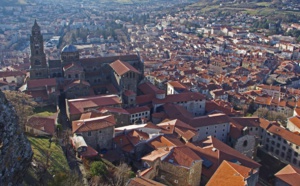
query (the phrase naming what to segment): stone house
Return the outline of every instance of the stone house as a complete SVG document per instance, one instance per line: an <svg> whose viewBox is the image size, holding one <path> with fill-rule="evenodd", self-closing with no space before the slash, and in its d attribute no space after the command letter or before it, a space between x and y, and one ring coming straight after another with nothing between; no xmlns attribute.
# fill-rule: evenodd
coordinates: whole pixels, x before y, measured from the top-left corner
<svg viewBox="0 0 300 186"><path fill-rule="evenodd" d="M220 165L207 184L207 186L216 186L214 185L222 186L235 185L239 185L256 186L258 182L259 174L258 176L258 171L252 169L246 166L240 165L239 164L224 160L221 165Z"/></svg>
<svg viewBox="0 0 300 186"><path fill-rule="evenodd" d="M29 118L25 126L25 131L33 135L40 136L50 136L54 135L56 127L56 118L55 116L51 117L45 117L33 116Z"/></svg>
<svg viewBox="0 0 300 186"><path fill-rule="evenodd" d="M113 69L112 74L113 72L112 78L113 84L120 89L118 90L122 92L123 92L126 90L128 90L136 93L137 91L137 87L138 83L141 78L141 73L134 67L128 63L127 62L123 62L119 60L116 60L116 61L110 64L111 68Z"/></svg>
<svg viewBox="0 0 300 186"><path fill-rule="evenodd" d="M143 161L146 165L151 166L152 178L157 177L164 183L168 185L181 185L179 186L187 185L196 186L200 185L202 165L202 159L194 152L190 148L182 146L184 147L175 147L170 149L168 148L161 148L154 151L147 155L142 158Z"/></svg>
<svg viewBox="0 0 300 186"><path fill-rule="evenodd" d="M80 120L74 121L72 123L72 133L80 134L84 139L88 146L90 146L95 149L97 150L106 149L111 149L112 147L112 141L114 137L114 131L115 121L113 116L111 115L106 115L108 116L103 116L92 118L81 118Z"/></svg>
<svg viewBox="0 0 300 186"><path fill-rule="evenodd" d="M73 81L69 84L64 87L64 90L66 99L72 99L80 97L84 97L89 96L91 92L91 88L89 83L85 81L80 79L81 80L75 80Z"/></svg>

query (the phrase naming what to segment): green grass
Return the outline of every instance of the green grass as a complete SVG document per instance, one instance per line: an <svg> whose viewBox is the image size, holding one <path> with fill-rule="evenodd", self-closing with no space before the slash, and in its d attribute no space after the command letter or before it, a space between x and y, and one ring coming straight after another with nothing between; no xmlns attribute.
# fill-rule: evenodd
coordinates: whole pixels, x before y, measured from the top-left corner
<svg viewBox="0 0 300 186"><path fill-rule="evenodd" d="M33 115L35 116L46 117L53 116L55 113L50 112L46 111L42 112L39 113Z"/></svg>
<svg viewBox="0 0 300 186"><path fill-rule="evenodd" d="M57 111L55 106L46 106L44 107L38 107L34 108L34 113L39 114L37 113L47 112L52 113L56 113Z"/></svg>
<svg viewBox="0 0 300 186"><path fill-rule="evenodd" d="M41 138L31 137L27 136L31 144L32 149L34 154L33 159L37 160L39 162L46 162L46 156L47 152L51 152L49 164L50 166L48 170L48 172L52 175L62 172L66 173L70 171L68 164L61 147L60 146L55 144L56 143L51 143L51 147L49 149L49 139L45 138Z"/></svg>

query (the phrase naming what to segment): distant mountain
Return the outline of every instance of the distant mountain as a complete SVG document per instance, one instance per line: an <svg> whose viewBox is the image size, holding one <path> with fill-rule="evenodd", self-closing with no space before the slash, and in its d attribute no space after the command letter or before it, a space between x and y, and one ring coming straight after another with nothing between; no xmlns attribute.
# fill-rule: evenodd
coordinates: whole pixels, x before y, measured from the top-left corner
<svg viewBox="0 0 300 186"><path fill-rule="evenodd" d="M26 1L28 0L0 0L0 6L6 6L15 5L19 5L26 4Z"/></svg>

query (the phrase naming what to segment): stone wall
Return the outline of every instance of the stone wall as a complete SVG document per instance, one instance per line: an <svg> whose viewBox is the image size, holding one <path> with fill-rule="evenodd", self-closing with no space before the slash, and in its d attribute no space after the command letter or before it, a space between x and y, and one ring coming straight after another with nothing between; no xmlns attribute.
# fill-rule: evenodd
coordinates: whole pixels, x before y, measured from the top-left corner
<svg viewBox="0 0 300 186"><path fill-rule="evenodd" d="M23 178L27 168L30 164L33 155L29 141L28 141L18 123L18 119L13 108L6 99L3 93L0 90L0 185L11 186L17 185L21 185L23 181Z"/></svg>

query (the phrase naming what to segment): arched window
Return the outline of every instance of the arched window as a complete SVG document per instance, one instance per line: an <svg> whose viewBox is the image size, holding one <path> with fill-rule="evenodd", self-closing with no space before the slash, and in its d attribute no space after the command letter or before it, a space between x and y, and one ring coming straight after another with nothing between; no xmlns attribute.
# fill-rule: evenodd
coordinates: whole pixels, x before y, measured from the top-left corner
<svg viewBox="0 0 300 186"><path fill-rule="evenodd" d="M243 143L243 147L246 147L248 145L248 141L246 139Z"/></svg>
<svg viewBox="0 0 300 186"><path fill-rule="evenodd" d="M36 59L34 63L34 65L41 65L41 64L40 60Z"/></svg>
<svg viewBox="0 0 300 186"><path fill-rule="evenodd" d="M39 53L37 49L36 51L36 55L40 54Z"/></svg>
<svg viewBox="0 0 300 186"><path fill-rule="evenodd" d="M79 77L78 74L75 74L75 78L78 78Z"/></svg>

